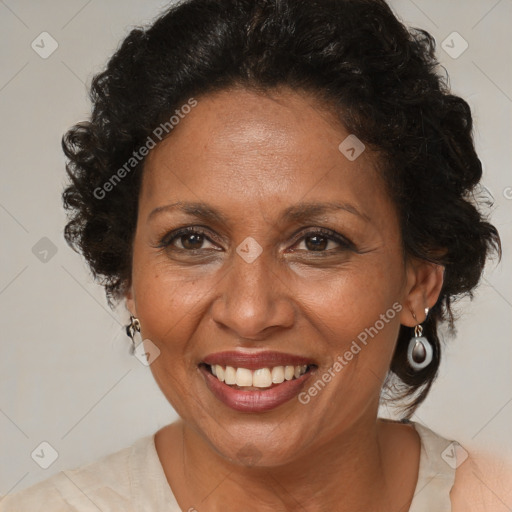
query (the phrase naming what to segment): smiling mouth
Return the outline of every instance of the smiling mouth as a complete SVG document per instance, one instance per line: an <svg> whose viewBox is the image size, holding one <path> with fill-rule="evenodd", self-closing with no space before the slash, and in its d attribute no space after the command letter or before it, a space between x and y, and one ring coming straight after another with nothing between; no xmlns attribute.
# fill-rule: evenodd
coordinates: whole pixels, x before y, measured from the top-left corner
<svg viewBox="0 0 512 512"><path fill-rule="evenodd" d="M200 365L221 382L236 390L251 391L259 391L275 387L284 382L298 379L307 373L315 369L316 365L312 364L308 365L287 365L268 367L263 367L255 370L251 370L246 368L220 365L212 365L205 363L200 363Z"/></svg>

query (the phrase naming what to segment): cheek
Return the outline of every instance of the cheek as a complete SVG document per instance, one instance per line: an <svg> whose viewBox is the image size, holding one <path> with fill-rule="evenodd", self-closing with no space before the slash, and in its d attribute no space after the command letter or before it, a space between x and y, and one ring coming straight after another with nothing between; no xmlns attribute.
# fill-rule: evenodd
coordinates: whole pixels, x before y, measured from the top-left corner
<svg viewBox="0 0 512 512"><path fill-rule="evenodd" d="M134 262L133 283L136 300L136 310L141 323L143 336L153 340L158 346L165 345L165 350L174 352L185 349L186 342L191 337L196 320L204 314L209 296L220 278L210 272L194 273L172 268L163 258L159 262L153 257L146 254L134 255Z"/></svg>
<svg viewBox="0 0 512 512"><path fill-rule="evenodd" d="M215 286L215 278L210 275L188 277L182 272L171 270L169 265L157 263L149 257L138 259L134 253L134 266L133 281L136 299L137 314L141 322L141 330L143 337L151 340L160 349L160 355L150 366L154 379L169 402L182 418L190 418L190 403L197 399L189 382L197 372L194 334L201 319L207 312L208 295Z"/></svg>
<svg viewBox="0 0 512 512"><path fill-rule="evenodd" d="M313 313L318 322L318 327L323 326L336 328L334 332L345 332L355 336L362 330L371 325L397 301L401 300L401 286L402 274L399 265L376 258L368 257L367 261L357 263L328 274L323 277L316 276L309 279L301 279L302 285L297 284L296 297L305 310Z"/></svg>
<svg viewBox="0 0 512 512"><path fill-rule="evenodd" d="M301 395L302 403L308 403L320 410L328 409L323 420L327 429L341 421L351 421L368 408L378 404L381 388L389 369L400 325L399 314L402 308L396 289L396 282L389 278L384 281L388 286L376 286L378 273L368 270L361 274L354 272L329 283L310 284L308 297L302 296L302 303L309 312L306 327L300 332L311 332L320 350L327 355L325 367L319 368L318 373ZM321 299L306 301L314 296L319 297L322 290L326 291Z"/></svg>
<svg viewBox="0 0 512 512"><path fill-rule="evenodd" d="M368 257L365 263L341 270L336 275L320 280L310 280L300 295L300 301L303 311L307 311L307 322L314 327L313 336L318 338L319 346L323 345L323 350L329 353L328 365L337 376L335 386L331 387L331 393L338 386L351 390L354 401L367 400L377 392L388 371L400 326L401 296L401 286L403 270L399 263L401 260Z"/></svg>

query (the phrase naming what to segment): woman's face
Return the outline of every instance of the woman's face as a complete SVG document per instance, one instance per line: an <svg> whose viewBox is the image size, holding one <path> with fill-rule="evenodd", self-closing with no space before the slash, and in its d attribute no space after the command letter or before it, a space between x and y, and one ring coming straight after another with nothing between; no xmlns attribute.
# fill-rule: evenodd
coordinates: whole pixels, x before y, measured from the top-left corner
<svg viewBox="0 0 512 512"><path fill-rule="evenodd" d="M133 251L132 285L127 297L127 306L141 321L142 335L158 347L161 355L150 365L157 383L180 417L215 450L226 458L242 461L243 453L258 453L259 465L281 464L311 452L334 437L375 422L381 385L389 367L400 324L415 325L411 310L423 321L423 309L435 303L431 267L404 262L397 213L374 166L374 156L367 147L358 157L350 138L340 150L339 145L350 135L308 97L289 91L276 92L270 97L238 89L198 98L198 104L148 156L145 165ZM253 389L237 389L213 376L204 361L220 362L222 367L233 366L225 371L241 385L256 384ZM298 361L312 367L304 376L289 381L278 367L295 366ZM245 354L258 355L267 350L285 355L249 361ZM237 351L237 357L213 359L212 354ZM269 368L259 372L235 371L239 368ZM270 390L268 378L276 381Z"/></svg>

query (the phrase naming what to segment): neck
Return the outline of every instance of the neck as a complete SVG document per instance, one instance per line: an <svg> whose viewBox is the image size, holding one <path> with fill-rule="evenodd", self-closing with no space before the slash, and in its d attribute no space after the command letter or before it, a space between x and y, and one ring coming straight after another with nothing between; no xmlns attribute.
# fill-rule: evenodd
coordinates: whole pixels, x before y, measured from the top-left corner
<svg viewBox="0 0 512 512"><path fill-rule="evenodd" d="M339 434L300 454L291 462L278 466L257 466L257 459L254 465L240 465L226 459L213 450L210 444L181 420L173 424L175 436L173 455L168 455L174 470L162 463L177 499L184 510L231 512L246 508L249 500L252 509L260 511L295 510L303 508L308 510L367 511L388 511L393 508L404 510L389 485L390 465L396 464L389 451L388 431L379 419L366 420L362 419Z"/></svg>

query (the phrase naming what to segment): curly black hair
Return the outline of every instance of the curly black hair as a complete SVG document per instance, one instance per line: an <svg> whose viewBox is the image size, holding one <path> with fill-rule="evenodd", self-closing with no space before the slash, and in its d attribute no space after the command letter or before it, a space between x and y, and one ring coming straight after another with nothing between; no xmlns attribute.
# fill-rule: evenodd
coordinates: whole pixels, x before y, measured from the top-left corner
<svg viewBox="0 0 512 512"><path fill-rule="evenodd" d="M320 99L349 131L380 154L380 169L399 213L404 254L445 266L444 282L440 296L422 328L435 349L433 362L424 369L413 373L407 362L407 348L412 329L401 325L390 373L405 387L402 398L408 397L407 418L424 399L437 375L442 350L438 330L441 321L453 327L452 301L471 293L479 281L488 255L502 252L498 232L484 217L474 200L474 191L482 176L482 166L473 146L471 109L463 99L452 94L435 56L435 41L429 33L419 29L406 29L383 0L186 0L168 8L149 28L134 28L108 62L105 70L93 77L90 93L93 108L90 120L75 125L62 138L70 182L62 195L70 218L65 228L65 240L86 258L95 277L105 286L109 305L119 301L130 282L132 245L136 224L138 195L145 158L134 159L134 151L143 146L158 127L192 98L237 86L264 92L283 86L311 94ZM133 169L126 169L126 162L131 160ZM112 182L115 173L123 178Z"/></svg>

